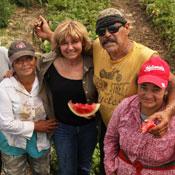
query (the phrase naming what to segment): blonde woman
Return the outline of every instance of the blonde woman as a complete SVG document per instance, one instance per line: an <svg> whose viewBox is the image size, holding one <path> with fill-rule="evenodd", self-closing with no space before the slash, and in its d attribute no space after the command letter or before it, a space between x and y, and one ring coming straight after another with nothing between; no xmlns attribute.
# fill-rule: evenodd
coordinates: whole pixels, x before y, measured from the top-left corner
<svg viewBox="0 0 175 175"><path fill-rule="evenodd" d="M59 124L54 133L54 141L58 157L59 165L58 175L86 175L90 174L91 160L96 143L97 136L96 119L93 115L91 118L81 118L73 114L69 109L67 104L71 99L73 102L84 103L91 103L97 101L97 93L93 83L93 62L92 58L89 54L91 49L91 41L88 36L88 33L84 25L77 21L70 20L66 20L58 25L52 36L53 47L51 52L43 56L39 63L40 71L45 79L49 88L52 93L55 115L59 123Z"/></svg>

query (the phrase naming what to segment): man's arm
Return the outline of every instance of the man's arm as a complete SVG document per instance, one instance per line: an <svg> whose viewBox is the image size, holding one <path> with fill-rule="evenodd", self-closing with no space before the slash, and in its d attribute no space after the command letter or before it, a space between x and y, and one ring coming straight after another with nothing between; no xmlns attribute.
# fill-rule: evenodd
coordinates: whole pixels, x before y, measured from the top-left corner
<svg viewBox="0 0 175 175"><path fill-rule="evenodd" d="M149 117L150 120L156 120L156 119L160 121L160 123L155 127L151 129L150 130L151 133L155 135L162 136L166 132L168 128L168 124L171 119L171 117L175 115L175 74L174 76L171 72L170 77L171 86L170 89L168 93L168 100L165 110L164 110L160 112L156 113Z"/></svg>
<svg viewBox="0 0 175 175"><path fill-rule="evenodd" d="M168 100L167 109L169 109L169 113L172 115L175 115L175 75L171 73L170 76L171 88L169 93Z"/></svg>

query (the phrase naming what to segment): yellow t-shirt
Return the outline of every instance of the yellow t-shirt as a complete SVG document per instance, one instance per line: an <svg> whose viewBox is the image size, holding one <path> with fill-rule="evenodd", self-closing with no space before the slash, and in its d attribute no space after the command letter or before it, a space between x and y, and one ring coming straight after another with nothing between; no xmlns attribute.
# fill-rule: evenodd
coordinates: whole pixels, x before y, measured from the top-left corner
<svg viewBox="0 0 175 175"><path fill-rule="evenodd" d="M108 54L101 46L98 39L94 42L93 48L94 64L94 82L98 92L99 96L98 100L101 105L100 110L104 123L107 125L112 115L112 113L118 103L126 97L130 96L136 93L137 88L136 83L136 78L142 64L147 60L154 54L158 52L152 50L147 47L135 42L134 41L134 46L131 52L129 53L124 57L118 60L111 60Z"/></svg>

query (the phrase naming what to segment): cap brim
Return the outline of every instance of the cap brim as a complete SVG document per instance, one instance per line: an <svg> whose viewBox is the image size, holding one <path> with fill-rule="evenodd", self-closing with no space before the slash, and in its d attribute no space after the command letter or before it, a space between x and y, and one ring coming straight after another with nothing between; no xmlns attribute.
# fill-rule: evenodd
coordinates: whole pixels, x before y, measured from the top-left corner
<svg viewBox="0 0 175 175"><path fill-rule="evenodd" d="M35 56L35 52L31 51L19 51L15 53L11 56L10 57L10 61L12 62L23 56Z"/></svg>
<svg viewBox="0 0 175 175"><path fill-rule="evenodd" d="M162 88L166 88L168 84L168 81L157 77L156 76L148 75L144 75L146 76L142 76L138 78L138 84L146 83L150 83L154 84L159 87Z"/></svg>

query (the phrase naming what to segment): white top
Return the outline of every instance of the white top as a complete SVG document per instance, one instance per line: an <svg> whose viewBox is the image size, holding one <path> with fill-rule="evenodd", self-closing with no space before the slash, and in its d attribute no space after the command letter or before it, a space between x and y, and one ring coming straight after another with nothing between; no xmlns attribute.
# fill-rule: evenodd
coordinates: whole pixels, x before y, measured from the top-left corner
<svg viewBox="0 0 175 175"><path fill-rule="evenodd" d="M8 56L8 50L4 47L0 47L0 82L3 78L3 77L7 70L9 70L10 66L10 62Z"/></svg>
<svg viewBox="0 0 175 175"><path fill-rule="evenodd" d="M5 136L8 141L9 145L25 149L26 147L26 143L27 139L30 139L33 133L34 129L34 123L33 121L41 120L41 119L45 120L46 116L44 108L42 101L38 95L39 89L39 85L38 78L36 77L32 87L32 89L30 93L24 88L24 86L13 77L9 78L6 78L0 82L0 128L2 132ZM37 145L38 151L49 148L50 146L48 138L46 133L37 133Z"/></svg>

